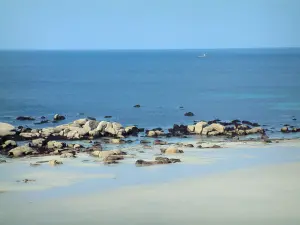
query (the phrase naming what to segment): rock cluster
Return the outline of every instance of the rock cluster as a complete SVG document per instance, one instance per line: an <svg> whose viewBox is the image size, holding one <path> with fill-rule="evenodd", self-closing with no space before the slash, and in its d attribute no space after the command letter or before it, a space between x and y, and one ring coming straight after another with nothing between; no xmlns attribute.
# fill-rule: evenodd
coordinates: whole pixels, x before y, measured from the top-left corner
<svg viewBox="0 0 300 225"><path fill-rule="evenodd" d="M138 160L136 161L135 165L140 167L141 166L147 166L163 164L168 164L180 162L182 161L180 159L170 158L170 159L166 157L156 157L154 161Z"/></svg>

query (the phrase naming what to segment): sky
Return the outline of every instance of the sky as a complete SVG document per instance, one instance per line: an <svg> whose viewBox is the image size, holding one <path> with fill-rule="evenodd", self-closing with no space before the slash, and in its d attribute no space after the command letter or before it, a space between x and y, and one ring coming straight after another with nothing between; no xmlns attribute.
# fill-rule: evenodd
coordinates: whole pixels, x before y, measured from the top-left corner
<svg viewBox="0 0 300 225"><path fill-rule="evenodd" d="M248 48L271 47L300 47L300 0L157 0L0 0L0 49L80 49L171 49L199 49L222 48Z"/></svg>

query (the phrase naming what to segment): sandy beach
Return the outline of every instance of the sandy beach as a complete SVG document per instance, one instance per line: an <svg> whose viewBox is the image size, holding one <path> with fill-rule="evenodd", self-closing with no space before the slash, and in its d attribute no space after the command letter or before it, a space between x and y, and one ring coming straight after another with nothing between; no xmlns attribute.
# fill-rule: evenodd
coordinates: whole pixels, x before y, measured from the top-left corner
<svg viewBox="0 0 300 225"><path fill-rule="evenodd" d="M5 168L20 168L12 171L11 178L37 178L36 182L29 183L1 182L2 188L0 195L0 217L3 224L13 225L22 224L34 225L49 224L153 224L252 224L275 224L295 225L300 223L300 216L298 212L300 195L300 184L299 180L300 162L299 141L293 140L271 145L255 144L242 147L242 142L236 145L230 144L227 148L208 150L198 150L198 156L207 157L206 164L196 159L195 151L186 149L183 157L183 163L176 165L168 165L139 168L132 167L130 159L125 160L123 164L108 167L94 163L85 164L80 161L66 159L63 166L54 168L45 166L38 168L31 168L27 171L29 160L25 159L1 166L5 174ZM1 181L5 180L2 172Z"/></svg>
<svg viewBox="0 0 300 225"><path fill-rule="evenodd" d="M237 171L211 176L201 179L189 179L178 182L147 186L129 187L103 193L85 194L81 196L77 196L33 202L19 201L18 195L11 198L9 202L1 200L1 221L5 224L97 224L125 224L145 224L256 224L299 224L300 220L299 210L300 184L298 179L300 168L300 163L291 163Z"/></svg>

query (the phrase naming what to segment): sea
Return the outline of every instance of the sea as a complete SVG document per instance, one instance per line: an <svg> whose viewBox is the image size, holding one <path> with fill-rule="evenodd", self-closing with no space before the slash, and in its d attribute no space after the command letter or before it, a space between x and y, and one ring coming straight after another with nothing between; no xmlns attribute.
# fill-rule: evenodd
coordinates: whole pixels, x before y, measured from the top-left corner
<svg viewBox="0 0 300 225"><path fill-rule="evenodd" d="M92 51L0 51L0 121L18 125L26 125L32 127L39 127L52 126L52 124L33 125L43 116L51 119L55 113L66 115L65 123L80 118L89 116L101 120L117 121L124 125L137 125L144 128L151 128L158 127L167 128L175 124L193 124L194 121L220 119L226 121L237 119L257 122L266 127L273 133L280 135L279 129L285 124L300 127L300 48L279 48L277 49L212 49L182 50L114 50ZM34 116L37 121L21 122L15 120L17 116ZM187 112L194 112L194 117L183 116ZM137 104L141 104L140 108L132 107ZM113 116L105 120L104 116Z"/></svg>

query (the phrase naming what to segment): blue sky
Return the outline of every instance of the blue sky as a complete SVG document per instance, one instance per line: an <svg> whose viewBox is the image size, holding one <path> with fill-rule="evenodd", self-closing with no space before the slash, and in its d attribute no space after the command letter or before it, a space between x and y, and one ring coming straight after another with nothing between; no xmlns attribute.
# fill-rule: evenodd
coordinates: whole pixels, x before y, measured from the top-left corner
<svg viewBox="0 0 300 225"><path fill-rule="evenodd" d="M183 49L212 48L241 48L264 47L300 47L300 0L170 0L0 0L0 49Z"/></svg>

